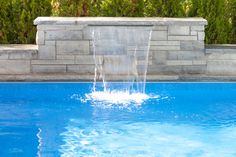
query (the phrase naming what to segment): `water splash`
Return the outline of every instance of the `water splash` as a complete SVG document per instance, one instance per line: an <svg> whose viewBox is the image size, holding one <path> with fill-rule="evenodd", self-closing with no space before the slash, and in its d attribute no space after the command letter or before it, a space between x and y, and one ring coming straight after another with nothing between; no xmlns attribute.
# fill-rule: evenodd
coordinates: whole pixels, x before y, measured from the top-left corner
<svg viewBox="0 0 236 157"><path fill-rule="evenodd" d="M126 109L130 109L138 107L145 103L147 101L153 99L161 100L164 99L168 99L168 97L162 97L158 95L141 93L129 93L129 91L125 91L113 90L111 91L96 91L83 95L83 96L79 94L74 94L70 96L70 99L74 99L75 100L80 101L83 103L90 103L92 106L106 109L107 108L113 108Z"/></svg>
<svg viewBox="0 0 236 157"><path fill-rule="evenodd" d="M117 104L123 105L127 105L131 104L140 105L147 100L151 98L159 98L159 96L150 96L146 94L142 93L129 93L127 90L126 92L120 91L116 91L112 90L114 91L104 91L106 92L101 91L97 91L87 94L86 95L87 100L91 100L92 102L99 103L108 104L119 105Z"/></svg>
<svg viewBox="0 0 236 157"><path fill-rule="evenodd" d="M91 42L95 66L94 71L94 81L92 91L91 93L87 94L85 100L91 101L94 104L102 104L107 106L118 105L126 106L130 104L140 105L144 102L151 97L145 93L146 76L148 64L149 56L150 41L152 32L152 27L149 26L145 27L141 27L107 26L99 27L93 26L95 27L91 27L92 31L92 42ZM109 82L112 80L117 80L122 81L125 83L117 84L119 85ZM102 89L98 87L102 84Z"/></svg>

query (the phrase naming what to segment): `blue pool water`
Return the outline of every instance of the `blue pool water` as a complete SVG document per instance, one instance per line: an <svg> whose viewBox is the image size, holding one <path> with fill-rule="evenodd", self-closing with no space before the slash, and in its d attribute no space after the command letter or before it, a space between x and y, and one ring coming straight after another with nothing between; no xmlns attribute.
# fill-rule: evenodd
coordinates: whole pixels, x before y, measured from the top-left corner
<svg viewBox="0 0 236 157"><path fill-rule="evenodd" d="M119 102L113 105L111 102L95 101L85 96L91 93L92 83L0 83L0 157L22 156L27 156L31 157L36 156L89 157L95 156L102 157L215 157L236 157L236 83L147 83L146 88L146 94L151 98L139 103L132 101L127 103Z"/></svg>

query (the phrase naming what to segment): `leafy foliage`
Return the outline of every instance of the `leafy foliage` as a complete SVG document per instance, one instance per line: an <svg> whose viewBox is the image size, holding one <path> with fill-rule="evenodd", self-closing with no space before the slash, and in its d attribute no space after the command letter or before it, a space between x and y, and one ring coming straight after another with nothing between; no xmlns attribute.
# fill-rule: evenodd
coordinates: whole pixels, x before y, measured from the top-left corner
<svg viewBox="0 0 236 157"><path fill-rule="evenodd" d="M51 13L51 1L49 0L0 0L0 43L30 43L34 43L35 41L36 28L33 24L33 20L38 16L49 16Z"/></svg>
<svg viewBox="0 0 236 157"><path fill-rule="evenodd" d="M162 17L181 17L185 16L184 10L182 6L182 0L159 0L161 1L153 0L147 0L146 2L145 15L147 16L151 16L151 17L155 16Z"/></svg>
<svg viewBox="0 0 236 157"><path fill-rule="evenodd" d="M229 15L230 5L226 3L228 1L224 0L192 0L191 3L192 1L191 7L188 13L188 16L193 17L197 16L200 17L207 19L208 23L208 24L206 28L206 43L217 44L223 43L227 43L231 42L230 36L231 32L230 31L232 26L230 20Z"/></svg>
<svg viewBox="0 0 236 157"><path fill-rule="evenodd" d="M123 17L123 16L132 17L202 17L208 19L208 25L206 28L206 43L236 43L236 0L0 0L0 43L34 43L35 39L36 27L32 25L34 19L39 16L110 16L114 17L118 16Z"/></svg>
<svg viewBox="0 0 236 157"><path fill-rule="evenodd" d="M89 14L89 2L91 1L83 0L53 0L52 2L53 8L52 13L53 11L53 15L58 16L88 16Z"/></svg>
<svg viewBox="0 0 236 157"><path fill-rule="evenodd" d="M229 3L229 4L231 7L231 11L229 12L230 14L230 18L232 26L231 33L231 39L230 37L231 41L229 42L234 43L236 44L236 0L231 0Z"/></svg>

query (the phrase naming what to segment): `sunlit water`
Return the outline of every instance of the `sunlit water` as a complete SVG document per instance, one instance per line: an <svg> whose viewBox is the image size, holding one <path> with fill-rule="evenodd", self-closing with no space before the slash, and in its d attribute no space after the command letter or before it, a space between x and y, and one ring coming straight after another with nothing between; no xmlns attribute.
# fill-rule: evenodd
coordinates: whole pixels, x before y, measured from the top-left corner
<svg viewBox="0 0 236 157"><path fill-rule="evenodd" d="M174 157L178 156L183 157L213 157L217 156L226 157L234 157L236 154L235 148L236 144L236 127L221 128L209 130L205 128L188 125L163 124L156 122L131 122L133 123L125 122L97 122L91 127L87 123L88 127L82 128L77 125L81 123L71 119L70 126L66 127L66 131L61 134L65 143L61 146L60 151L64 157L73 156L103 156L107 157L112 156L126 156L131 157L135 156L150 157Z"/></svg>
<svg viewBox="0 0 236 157"><path fill-rule="evenodd" d="M236 84L232 83L225 84L223 83L147 83L146 94L122 92L92 92L93 83L2 83L0 86L0 156L8 157L15 156L35 156L92 157L96 156L101 157L189 157L236 157Z"/></svg>

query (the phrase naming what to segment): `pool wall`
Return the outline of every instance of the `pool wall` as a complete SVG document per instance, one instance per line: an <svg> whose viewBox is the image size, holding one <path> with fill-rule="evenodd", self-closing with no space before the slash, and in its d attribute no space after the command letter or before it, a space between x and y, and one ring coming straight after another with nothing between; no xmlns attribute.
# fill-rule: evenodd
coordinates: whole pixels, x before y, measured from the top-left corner
<svg viewBox="0 0 236 157"><path fill-rule="evenodd" d="M204 45L205 32L204 31L207 21L202 18L136 18L86 17L82 18L68 17L38 17L34 22L37 27L37 36L36 41L37 45L0 45L0 80L86 80L93 80L94 74L94 65L91 30L95 27L111 26L118 27L152 27L152 32L150 44L149 64L147 74L147 80L198 80L236 80L236 46L232 45ZM116 54L104 55L100 56L103 61L107 57L120 61L124 56ZM123 75L115 75L111 72L112 75L105 76L111 80L121 80ZM112 46L116 49L123 49L132 51L128 45L117 45Z"/></svg>

